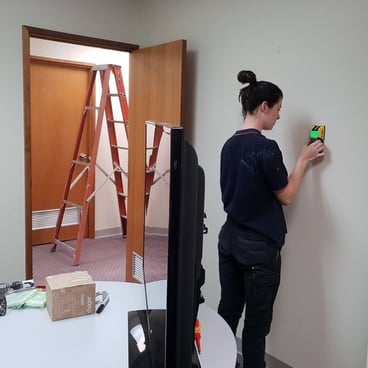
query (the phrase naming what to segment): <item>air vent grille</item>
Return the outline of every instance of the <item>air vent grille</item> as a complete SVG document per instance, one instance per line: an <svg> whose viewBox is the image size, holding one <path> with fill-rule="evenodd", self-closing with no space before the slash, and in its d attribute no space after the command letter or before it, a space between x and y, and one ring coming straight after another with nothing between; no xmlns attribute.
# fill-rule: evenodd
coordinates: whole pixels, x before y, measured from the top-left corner
<svg viewBox="0 0 368 368"><path fill-rule="evenodd" d="M59 209L53 209L49 210L33 211L32 214L32 230L40 230L52 228L56 227L56 222L58 217ZM63 219L62 226L67 226L78 225L80 221L80 207L67 207L65 210Z"/></svg>

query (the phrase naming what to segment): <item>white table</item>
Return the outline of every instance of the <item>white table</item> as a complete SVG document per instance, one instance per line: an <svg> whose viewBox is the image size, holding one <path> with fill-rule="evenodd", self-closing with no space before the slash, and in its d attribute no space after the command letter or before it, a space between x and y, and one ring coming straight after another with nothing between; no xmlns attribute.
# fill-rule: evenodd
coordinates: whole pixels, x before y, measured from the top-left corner
<svg viewBox="0 0 368 368"><path fill-rule="evenodd" d="M4 366L36 368L50 367L57 368L95 368L129 368L128 347L128 322L127 313L131 310L145 309L145 297L142 285L133 283L115 282L96 282L96 291L107 290L110 296L110 302L102 313L57 321L52 322L46 309L41 310L35 309L14 310L10 309L5 317L0 317L1 345ZM203 303L199 309L199 318L201 322L201 340L202 350L200 356L201 368L234 368L236 358L236 346L235 339L229 327L217 313ZM164 309L166 297L166 281L160 281L149 284L147 291L150 309Z"/></svg>

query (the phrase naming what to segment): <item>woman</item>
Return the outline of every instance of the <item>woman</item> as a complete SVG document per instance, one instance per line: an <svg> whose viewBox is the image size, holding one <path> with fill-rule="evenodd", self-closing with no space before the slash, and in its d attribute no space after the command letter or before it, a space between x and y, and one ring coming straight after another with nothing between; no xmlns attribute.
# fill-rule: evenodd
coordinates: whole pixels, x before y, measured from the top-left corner
<svg viewBox="0 0 368 368"><path fill-rule="evenodd" d="M279 287L281 262L280 251L284 243L287 230L282 205L290 205L298 191L305 171L309 163L324 155L324 144L319 140L304 146L298 158L295 168L289 177L284 164L281 152L276 142L262 135L262 130L271 130L280 117L283 95L279 87L270 82L258 81L252 71L240 71L238 75L238 81L246 85L240 90L239 97L242 107L244 120L241 129L228 139L222 148L220 182L224 209L227 214L227 219L219 234L219 264L221 291L221 297L218 309L219 314L225 319L235 334L242 313L245 305L245 315L242 342L243 363L245 368L265 368L265 339L270 330L274 301Z"/></svg>

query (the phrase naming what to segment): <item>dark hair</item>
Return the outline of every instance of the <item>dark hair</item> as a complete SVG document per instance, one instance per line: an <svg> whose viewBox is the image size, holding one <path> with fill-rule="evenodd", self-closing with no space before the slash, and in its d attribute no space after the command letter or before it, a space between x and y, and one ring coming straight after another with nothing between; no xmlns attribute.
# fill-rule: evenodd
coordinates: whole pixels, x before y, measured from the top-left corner
<svg viewBox="0 0 368 368"><path fill-rule="evenodd" d="M243 116L245 117L248 112L253 113L260 104L265 100L269 106L269 107L273 107L283 96L281 89L273 83L265 81L257 81L255 73L251 71L244 70L239 72L237 78L240 83L249 85L242 88L239 93L239 100L242 104Z"/></svg>

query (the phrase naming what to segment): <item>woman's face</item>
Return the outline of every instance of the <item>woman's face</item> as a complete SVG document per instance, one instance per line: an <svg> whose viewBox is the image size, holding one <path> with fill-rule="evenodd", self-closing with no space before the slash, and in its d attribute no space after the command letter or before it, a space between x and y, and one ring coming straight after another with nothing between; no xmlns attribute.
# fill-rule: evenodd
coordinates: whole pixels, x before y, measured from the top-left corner
<svg viewBox="0 0 368 368"><path fill-rule="evenodd" d="M280 99L275 105L266 109L264 127L265 130L272 130L276 122L280 117L280 112L282 105L282 99Z"/></svg>

